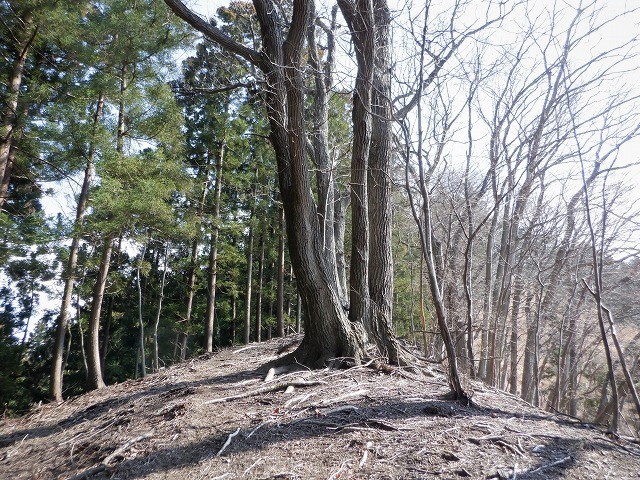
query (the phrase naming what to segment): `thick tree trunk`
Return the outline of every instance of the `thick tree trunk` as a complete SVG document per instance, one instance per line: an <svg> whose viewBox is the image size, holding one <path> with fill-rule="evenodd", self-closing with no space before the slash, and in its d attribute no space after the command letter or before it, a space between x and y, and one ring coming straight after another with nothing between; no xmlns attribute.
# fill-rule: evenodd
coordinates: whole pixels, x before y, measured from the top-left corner
<svg viewBox="0 0 640 480"><path fill-rule="evenodd" d="M4 178L1 179L0 186L0 212L3 204L7 199L12 176L13 169L16 163L16 157L20 147L20 143L25 133L24 122L28 117L30 105L26 102L22 106L22 114L20 118L16 119L16 123L12 137L11 145L4 174Z"/></svg>
<svg viewBox="0 0 640 480"><path fill-rule="evenodd" d="M216 166L215 171L216 179L214 195L213 229L211 236L209 259L209 272L207 288L208 292L206 312L205 350L208 352L213 352L213 341L215 326L215 310L217 279L217 270L218 242L220 227L220 211L221 203L222 177L223 160L225 151L225 139L223 138L220 144L219 150L216 157Z"/></svg>
<svg viewBox="0 0 640 480"><path fill-rule="evenodd" d="M286 23L267 0L253 0L257 19L261 26L262 50L258 52L237 43L187 9L179 0L164 0L175 13L228 50L243 57L263 71L265 84L264 95L270 128L270 137L275 153L281 197L285 213L289 254L295 273L305 313L304 320L305 337L298 348L279 362L298 362L312 367L348 361L359 363L363 354L361 332L348 321L340 297L335 273L327 261L322 240L322 231L310 181L305 123L304 79L300 69L302 48L312 9L312 1L294 0L292 16L285 35L283 27Z"/></svg>
<svg viewBox="0 0 640 480"><path fill-rule="evenodd" d="M369 250L370 259L368 285L372 308L370 334L383 357L387 358L390 363L399 364L403 362L401 351L392 328L392 315L394 286L393 282L391 186L392 132L391 76L390 15L386 0L374 0L375 48L371 111L372 131L367 180L368 190Z"/></svg>
<svg viewBox="0 0 640 480"><path fill-rule="evenodd" d="M349 27L357 58L357 69L353 99L352 119L353 131L351 166L351 205L352 219L351 262L349 288L350 300L349 318L351 322L361 324L367 331L371 331L371 312L369 288L370 240L370 231L368 205L368 181L369 155L371 143L371 124L372 87L374 68L374 18L371 4L367 0L357 1L357 7L347 0L338 0L338 4Z"/></svg>

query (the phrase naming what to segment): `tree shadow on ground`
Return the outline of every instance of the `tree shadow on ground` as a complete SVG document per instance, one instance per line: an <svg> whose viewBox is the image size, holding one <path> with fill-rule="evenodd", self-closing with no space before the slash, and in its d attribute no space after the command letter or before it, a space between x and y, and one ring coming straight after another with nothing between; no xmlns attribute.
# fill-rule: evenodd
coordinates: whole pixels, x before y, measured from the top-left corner
<svg viewBox="0 0 640 480"><path fill-rule="evenodd" d="M331 409L326 414L316 413L287 422L257 425L250 424L240 429L224 452L223 457L229 454L260 450L272 444L310 439L314 437L342 435L356 428L378 429L390 432L398 431L398 427L387 422L422 417L449 417L453 418L478 417L517 417L523 420L549 420L546 416L521 414L497 409L477 407L466 407L450 401L436 400L409 402L397 397L388 401L376 403L362 402L350 405L357 408ZM119 478L142 478L155 473L167 474L172 471L207 461L220 461L222 466L227 464L225 459L213 460L235 429L227 429L208 436L200 441L178 446L165 446L119 464L99 478L107 478L114 474ZM585 447L584 439L558 435L548 435L544 447L534 456L536 464L517 473L518 479L545 479L560 478L578 461ZM587 447L603 451L620 450L617 446L602 440L595 440ZM469 448L501 448L489 443L483 443ZM488 478L492 472L482 472L483 478ZM554 466L550 464L566 459ZM498 475L493 478L508 478Z"/></svg>
<svg viewBox="0 0 640 480"><path fill-rule="evenodd" d="M222 385L228 383L233 383L251 379L260 379L264 376L263 367L223 375L211 377L193 381L170 382L159 385L149 385L146 389L137 383L141 380L130 381L131 388L136 390L121 396L96 402L77 412L70 414L67 418L52 420L50 424L36 427L17 430L0 436L0 448L8 447L17 442L21 442L24 438L39 438L46 437L65 430L85 422L93 420L107 413L111 410L121 408L142 398L154 399L153 397L162 396L166 399L193 393L193 389L205 386ZM67 400L60 406L67 406L87 398L85 394ZM51 408L49 405L44 408ZM25 419L29 419L28 415Z"/></svg>

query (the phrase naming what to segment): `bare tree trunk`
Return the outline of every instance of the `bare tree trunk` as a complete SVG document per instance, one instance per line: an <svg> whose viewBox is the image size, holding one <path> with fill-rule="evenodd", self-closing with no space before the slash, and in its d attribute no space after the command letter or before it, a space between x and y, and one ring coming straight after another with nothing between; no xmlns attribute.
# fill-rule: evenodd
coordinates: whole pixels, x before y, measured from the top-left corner
<svg viewBox="0 0 640 480"><path fill-rule="evenodd" d="M68 322L67 327L67 338L63 360L62 365L62 371L64 371L68 362L69 357L73 340L72 335L71 322ZM86 380L86 373L87 369L85 369L85 382ZM86 357L83 358L86 360Z"/></svg>
<svg viewBox="0 0 640 480"><path fill-rule="evenodd" d="M428 356L428 351L427 328L426 317L424 305L424 254L421 254L420 268L419 275L419 299L420 313L422 333L423 345L424 352L425 356Z"/></svg>
<svg viewBox="0 0 640 480"><path fill-rule="evenodd" d="M511 224L509 221L511 209L511 188L507 193L502 215L502 229L496 274L496 278L493 290L492 302L493 325L489 330L489 351L487 369L487 383L494 386L499 382L498 370L496 364L504 343L501 335L498 335L501 325L504 329L504 322L502 321L506 316L507 304L509 298L507 277L508 277L509 260L511 256L510 242Z"/></svg>
<svg viewBox="0 0 640 480"><path fill-rule="evenodd" d="M100 315L110 264L113 245L113 237L108 234L103 247L98 275L94 287L92 299L92 305L89 323L88 373L88 387L91 389L99 389L105 386L102 375L102 370L100 360L99 330L100 328Z"/></svg>
<svg viewBox="0 0 640 480"><path fill-rule="evenodd" d="M190 322L191 324L191 318L195 293L196 269L197 251L200 243L197 238L193 240L191 247L189 272L187 282L187 300L185 316L182 320L183 326L178 335L178 339L176 345L180 350L179 361L185 361L186 357Z"/></svg>
<svg viewBox="0 0 640 480"><path fill-rule="evenodd" d="M417 111L418 139L417 153L418 177L418 187L422 204L420 212L418 211L409 179L409 170L410 152L406 153L405 177L412 213L418 227L423 255L426 263L432 300L441 336L446 350L448 367L448 378L450 390L458 401L468 401L468 396L462 386L459 375L454 343L448 325L440 285L440 280L437 275L434 248L434 240L431 215L430 196L427 184L428 180L424 168L424 163L422 159L423 145L422 110L422 91L424 83L424 70L423 65L426 46L426 39L427 23L425 18L422 33L422 46L420 54L420 64ZM405 136L409 136L405 130Z"/></svg>
<svg viewBox="0 0 640 480"><path fill-rule="evenodd" d="M169 251L169 242L165 242L164 248L163 271L161 278L159 294L155 320L152 333L154 346L153 351L153 362L152 366L154 372L159 371L159 348L158 329L161 318L162 308L164 297L164 291L166 283L167 266Z"/></svg>
<svg viewBox="0 0 640 480"><path fill-rule="evenodd" d="M519 329L518 318L520 310L521 299L524 287L522 277L524 266L524 259L521 259L513 276L514 280L511 313L511 327L510 350L510 373L509 382L511 394L516 395L518 390L518 341Z"/></svg>
<svg viewBox="0 0 640 480"><path fill-rule="evenodd" d="M491 323L492 313L493 283L493 252L495 232L499 215L499 209L495 209L490 227L488 232L485 257L485 269L483 299L483 328L481 340L481 355L478 376L486 382L490 383L489 378L493 376L493 373L489 371L489 361L491 340L492 334L490 333L492 329ZM494 195L494 201L497 201L497 195Z"/></svg>
<svg viewBox="0 0 640 480"><path fill-rule="evenodd" d="M349 27L357 58L357 71L354 90L352 115L353 135L351 166L351 202L352 222L351 263L349 285L350 301L349 318L351 322L360 324L369 332L371 319L369 284L370 244L370 231L368 205L368 182L369 154L371 143L371 123L372 87L374 68L374 17L371 4L363 0L358 0L356 5L346 0L338 0L338 4Z"/></svg>
<svg viewBox="0 0 640 480"><path fill-rule="evenodd" d="M258 267L258 284L256 308L255 338L257 343L262 341L262 312L263 292L264 270L265 241L264 237L265 233L263 232L260 236L259 246L260 252Z"/></svg>
<svg viewBox="0 0 640 480"><path fill-rule="evenodd" d="M320 22L326 36L326 50L323 52L327 61L323 63L318 55L319 49L316 43L315 5L311 2L311 15L312 19L307 28L307 41L309 64L312 68L314 81L314 91L312 97L310 140L312 147L310 151L315 168L318 200L317 205L317 212L322 232L322 244L329 268L338 276L334 227L336 192L335 166L329 154L329 95L333 86L333 72L335 61L335 40L337 5L331 9L331 24L326 26ZM346 295L346 290L342 293Z"/></svg>
<svg viewBox="0 0 640 480"><path fill-rule="evenodd" d="M88 363L89 364L88 385L89 389L99 389L105 387L100 359L100 348L99 341L100 317L111 259L114 237L114 233L108 233L105 237L98 275L94 286L90 319L89 324L89 331L90 335ZM127 74L127 64L123 63L120 72L120 93L119 91L116 149L119 154L124 154L125 118L125 93L128 87Z"/></svg>
<svg viewBox="0 0 640 480"><path fill-rule="evenodd" d="M139 334L139 349L140 355L141 377L146 377L146 363L145 340L143 312L142 289L140 274L142 263L146 254L147 246L150 241L150 237L144 245L141 253L140 260L136 269L136 281L138 292L138 312Z"/></svg>
<svg viewBox="0 0 640 480"><path fill-rule="evenodd" d="M538 365L534 366L534 352L536 339L535 338L536 332L535 323L531 307L531 303L533 299L533 294L529 293L526 298L524 307L526 322L526 335L521 384L521 397L527 402L532 403L533 397L533 371Z"/></svg>
<svg viewBox="0 0 640 480"><path fill-rule="evenodd" d="M394 364L402 363L402 355L392 328L392 315L394 286L393 282L391 186L392 132L391 78L390 13L386 0L373 0L373 6L375 30L375 49L371 99L371 141L367 182L368 188L369 252L370 257L368 286L371 299L371 334L381 354Z"/></svg>
<svg viewBox="0 0 640 480"><path fill-rule="evenodd" d="M346 274L345 245L346 211L350 203L350 197L347 192L339 192L336 190L336 197L334 205L334 231L336 255L337 281L341 301L343 308L348 309L348 302Z"/></svg>
<svg viewBox="0 0 640 480"><path fill-rule="evenodd" d="M281 208L279 223L280 227L278 253L277 276L277 311L276 315L277 321L277 336L284 337L285 333L284 316L284 281L285 259L285 223L284 210Z"/></svg>
<svg viewBox="0 0 640 480"><path fill-rule="evenodd" d="M12 175L13 167L15 165L16 149L16 145L20 141L17 139L13 139L8 156L4 174L4 178L0 179L0 213L2 208L8 197L8 193Z"/></svg>
<svg viewBox="0 0 640 480"><path fill-rule="evenodd" d="M22 114L20 118L17 118L12 137L11 145L4 174L4 178L0 178L0 211L2 210L2 206L8 197L8 193L11 182L13 168L16 162L16 156L19 149L21 140L24 136L24 121L29 115L30 106L26 101L22 106Z"/></svg>
<svg viewBox="0 0 640 480"><path fill-rule="evenodd" d="M84 331L82 326L79 307L78 307L76 316L79 333L79 339L81 356L83 363L84 370L85 376L85 381L88 381L89 375L89 369L85 346L84 335ZM79 306L80 295L79 290L77 293L77 303Z"/></svg>
<svg viewBox="0 0 640 480"><path fill-rule="evenodd" d="M234 345L236 337L237 331L236 333L237 311L237 302L236 295L232 293L231 302L231 308L232 312L231 319L231 345Z"/></svg>
<svg viewBox="0 0 640 480"><path fill-rule="evenodd" d="M299 293L297 293L296 300L296 333L300 333L301 331L302 315L302 306L301 297Z"/></svg>
<svg viewBox="0 0 640 480"><path fill-rule="evenodd" d="M245 313L243 333L243 340L246 345L250 342L250 331L251 311L252 289L253 256L253 249L254 237L253 226L250 224L247 241L247 266L245 294ZM251 214L250 223L253 219L253 209Z"/></svg>
<svg viewBox="0 0 640 480"><path fill-rule="evenodd" d="M410 262L410 305L409 314L411 330L412 338L412 345L417 346L416 328L415 323L414 317L415 309L415 286L414 263L411 248L411 244L409 239L409 235L407 235L408 239L407 244L408 248L408 252L411 259Z"/></svg>
<svg viewBox="0 0 640 480"><path fill-rule="evenodd" d="M609 324L610 331L618 356L627 386L627 390L631 395L638 415L640 418L640 400L631 375L626 363L625 357L618 339L614 321L611 310L601 303L601 306L605 313Z"/></svg>
<svg viewBox="0 0 640 480"><path fill-rule="evenodd" d="M222 185L222 176L223 160L225 149L225 140L223 135L216 158L216 167L215 171L216 179L214 194L213 230L211 236L209 259L209 271L207 288L208 292L206 314L205 348L206 352L213 352L213 341L215 326L215 310L217 279L217 268L218 242L220 227L220 205Z"/></svg>
<svg viewBox="0 0 640 480"><path fill-rule="evenodd" d="M74 232L64 275L65 280L61 310L57 320L55 341L53 349L50 389L50 398L55 401L62 401L62 360L64 349L65 338L68 322L75 277L75 272L77 265L78 253L81 237L81 230L84 220L90 187L92 179L95 154L95 141L91 140L85 168L84 177L76 209L76 217L74 225ZM94 131L102 117L104 102L104 95L100 93L94 115Z"/></svg>

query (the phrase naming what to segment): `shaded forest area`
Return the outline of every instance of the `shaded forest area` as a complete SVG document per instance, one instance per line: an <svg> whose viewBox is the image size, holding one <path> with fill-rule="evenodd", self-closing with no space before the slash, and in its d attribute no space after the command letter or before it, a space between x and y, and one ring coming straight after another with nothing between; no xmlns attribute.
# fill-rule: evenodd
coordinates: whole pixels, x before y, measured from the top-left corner
<svg viewBox="0 0 640 480"><path fill-rule="evenodd" d="M339 0L336 5L301 1L233 1L206 20L177 0L102 1L1 0L0 5L0 109L0 403L5 415L22 414L39 401L58 400L153 372L220 347L305 332L301 345L280 363L346 367L372 360L404 366L425 361L445 364L450 391L460 400L469 401L468 378L483 380L552 412L560 412L637 436L640 431L640 405L635 385L640 377L640 217L632 179L639 174L636 155L640 113L635 75L640 45L626 22L640 19L640 11L605 8L594 1L562 3L467 1L388 3L384 0ZM406 344L420 347L418 357Z"/></svg>

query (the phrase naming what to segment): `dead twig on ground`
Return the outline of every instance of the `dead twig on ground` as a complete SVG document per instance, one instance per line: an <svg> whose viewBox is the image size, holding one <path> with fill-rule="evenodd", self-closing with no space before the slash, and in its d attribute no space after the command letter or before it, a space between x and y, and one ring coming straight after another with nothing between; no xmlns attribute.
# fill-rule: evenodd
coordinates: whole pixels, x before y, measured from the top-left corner
<svg viewBox="0 0 640 480"><path fill-rule="evenodd" d="M570 456L566 456L566 457L551 463L543 465L527 473L534 473L541 472L550 468L551 468L562 465L571 461L572 457Z"/></svg>
<svg viewBox="0 0 640 480"><path fill-rule="evenodd" d="M328 399L321 402L315 406L320 407L325 407L337 403L341 401L358 397L362 396L368 393L370 391L365 389L361 389L353 392L348 393L332 399Z"/></svg>
<svg viewBox="0 0 640 480"><path fill-rule="evenodd" d="M230 444L233 438L239 434L240 430L240 428L239 427L236 431L230 434L220 450L217 452L216 457L219 457Z"/></svg>
<svg viewBox="0 0 640 480"><path fill-rule="evenodd" d="M303 387L313 386L326 383L326 382L314 380L292 380L294 381L281 382L246 392L240 394L218 398L206 401L202 405L221 403L246 398L276 391L285 390L288 386Z"/></svg>

